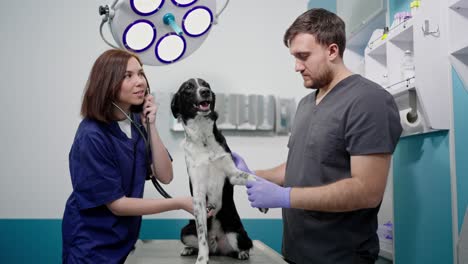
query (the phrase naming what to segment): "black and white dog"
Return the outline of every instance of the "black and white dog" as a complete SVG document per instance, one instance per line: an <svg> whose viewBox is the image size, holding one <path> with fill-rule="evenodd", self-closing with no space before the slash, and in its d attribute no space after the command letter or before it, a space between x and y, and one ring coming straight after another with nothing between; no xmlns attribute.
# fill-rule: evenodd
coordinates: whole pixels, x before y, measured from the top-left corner
<svg viewBox="0 0 468 264"><path fill-rule="evenodd" d="M244 260L249 258L249 252L252 247L252 242L244 229L233 200L233 185L245 185L248 179L255 180L254 176L237 169L231 156L231 152L224 137L216 127L217 114L214 110L215 104L215 95L211 90L209 84L201 79L190 79L182 84L178 91L172 98L171 107L173 115L181 121L185 130L185 142L184 146L187 169L190 180L190 190L193 196L195 220L191 220L181 231L181 241L186 247L182 250L181 255L185 256L198 254L197 264L208 263L208 254L226 255ZM207 220L207 210L213 210L213 215ZM262 213L267 211L263 208Z"/></svg>

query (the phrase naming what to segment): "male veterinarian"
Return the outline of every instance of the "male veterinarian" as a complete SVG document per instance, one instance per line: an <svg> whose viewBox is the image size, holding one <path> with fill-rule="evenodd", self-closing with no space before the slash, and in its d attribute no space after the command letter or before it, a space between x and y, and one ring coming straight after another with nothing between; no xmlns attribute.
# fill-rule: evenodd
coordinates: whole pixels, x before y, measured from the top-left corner
<svg viewBox="0 0 468 264"><path fill-rule="evenodd" d="M271 169L254 171L259 177L257 181L249 181L247 185L249 198L253 207L264 208L283 208L283 256L290 263L331 263L335 264L364 263L375 263L379 252L379 242L377 234L377 216L384 193L392 155L402 130L400 123L398 109L392 96L377 84L349 71L343 63L343 54L345 46L345 24L337 15L323 9L311 9L297 18L284 35L284 42L295 59L295 70L301 74L306 88L316 89L302 99L298 105L293 127L288 144L289 151L286 163ZM250 171L239 155L233 154L238 169Z"/></svg>

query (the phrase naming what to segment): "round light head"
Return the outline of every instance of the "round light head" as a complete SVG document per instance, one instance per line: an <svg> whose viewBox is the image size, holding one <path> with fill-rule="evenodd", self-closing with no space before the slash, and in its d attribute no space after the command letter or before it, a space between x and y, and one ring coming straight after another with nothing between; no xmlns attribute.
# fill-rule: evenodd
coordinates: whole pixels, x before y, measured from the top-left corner
<svg viewBox="0 0 468 264"><path fill-rule="evenodd" d="M153 24L151 21L145 20L137 20L126 28L124 32L122 41L125 47L129 50L136 52L140 52L144 51L150 47L154 42L156 38L156 31Z"/></svg>
<svg viewBox="0 0 468 264"><path fill-rule="evenodd" d="M186 43L185 39L177 34L172 32L160 38L157 44L156 43L155 54L159 61L166 64L172 63L178 60L183 56L186 49Z"/></svg>
<svg viewBox="0 0 468 264"><path fill-rule="evenodd" d="M201 36L207 32L210 29L213 22L213 15L211 11L207 8L203 6L196 6L187 12L184 17L182 23L184 32L188 35L192 37L196 37Z"/></svg>
<svg viewBox="0 0 468 264"><path fill-rule="evenodd" d="M176 62L188 57L196 50L200 47L208 35L212 26L216 9L216 0L119 0L114 7L114 17L109 21L112 34L115 40L121 48L137 53L143 64L150 65L164 65ZM175 18L169 23L164 23L163 19L168 13Z"/></svg>
<svg viewBox="0 0 468 264"><path fill-rule="evenodd" d="M130 3L133 11L137 14L141 16L147 16L151 15L155 13L163 6L164 2L164 0L150 0L152 1L144 0L130 0Z"/></svg>
<svg viewBox="0 0 468 264"><path fill-rule="evenodd" d="M174 5L181 7L186 7L191 5L195 3L198 0L170 0L172 1Z"/></svg>

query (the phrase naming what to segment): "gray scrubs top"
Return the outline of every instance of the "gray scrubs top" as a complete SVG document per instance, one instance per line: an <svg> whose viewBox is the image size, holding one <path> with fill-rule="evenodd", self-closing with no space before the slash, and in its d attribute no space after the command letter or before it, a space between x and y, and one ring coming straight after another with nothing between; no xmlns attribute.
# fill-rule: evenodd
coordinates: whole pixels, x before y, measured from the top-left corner
<svg viewBox="0 0 468 264"><path fill-rule="evenodd" d="M393 153L402 131L398 110L392 95L378 85L358 75L352 75L338 83L322 100L317 106L315 102L315 91L304 97L299 103L288 145L289 150L286 168L285 187L317 186L326 185L345 178L350 178L350 156L383 153ZM283 254L286 259L295 263L347 263L371 263L378 257L379 241L376 232L379 207L341 213L320 212L296 209L283 209L284 232L283 237Z"/></svg>

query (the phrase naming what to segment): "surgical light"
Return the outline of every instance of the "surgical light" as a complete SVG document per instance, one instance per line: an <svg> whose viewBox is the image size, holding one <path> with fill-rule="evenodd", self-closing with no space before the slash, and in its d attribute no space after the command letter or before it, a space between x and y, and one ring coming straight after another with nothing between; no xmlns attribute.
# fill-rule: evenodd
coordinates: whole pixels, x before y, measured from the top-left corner
<svg viewBox="0 0 468 264"><path fill-rule="evenodd" d="M226 0L225 4L219 13L216 13L216 0L114 0L112 4L100 7L99 12L103 17L100 27L100 34L105 43L115 48L120 48L137 53L144 64L149 65L165 65L174 63L188 57L203 44L213 25L217 23L218 18L230 1ZM103 35L103 27L104 23L108 23L111 34L117 46L110 43Z"/></svg>

